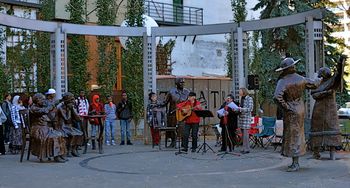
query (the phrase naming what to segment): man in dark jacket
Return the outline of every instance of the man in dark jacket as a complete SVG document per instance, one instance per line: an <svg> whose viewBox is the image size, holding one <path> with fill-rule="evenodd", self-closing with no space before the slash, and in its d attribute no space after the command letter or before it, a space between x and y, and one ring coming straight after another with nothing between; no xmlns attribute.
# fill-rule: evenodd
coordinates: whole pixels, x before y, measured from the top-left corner
<svg viewBox="0 0 350 188"><path fill-rule="evenodd" d="M233 103L234 98L230 93L226 98L224 103L221 105L220 109L224 109L224 113L222 117L219 114L220 122L220 126L222 129L221 134L222 140L222 144L221 148L218 152L226 152L228 146L230 152L234 150L234 147L236 140L235 141L236 135L237 123L237 119L238 113L228 106L232 101Z"/></svg>
<svg viewBox="0 0 350 188"><path fill-rule="evenodd" d="M9 142L9 137L10 127L13 126L11 115L11 110L12 106L11 99L12 98L10 94L9 95L8 93L4 95L4 100L1 107L2 107L2 109L5 114L7 119L5 123L4 124L4 128L3 126L4 132L4 142L7 143Z"/></svg>
<svg viewBox="0 0 350 188"><path fill-rule="evenodd" d="M125 135L126 133L127 141L127 145L132 145L131 141L130 124L132 117L133 117L132 112L132 103L127 100L127 96L126 92L123 92L122 95L122 100L118 103L117 108L117 115L120 120L121 130L121 141L120 145L125 145Z"/></svg>

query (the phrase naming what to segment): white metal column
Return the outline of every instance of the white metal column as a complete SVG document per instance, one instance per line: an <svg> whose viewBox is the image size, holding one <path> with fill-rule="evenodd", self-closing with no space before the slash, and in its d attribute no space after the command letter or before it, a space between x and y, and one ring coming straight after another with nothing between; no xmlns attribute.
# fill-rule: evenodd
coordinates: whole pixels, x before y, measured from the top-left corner
<svg viewBox="0 0 350 188"><path fill-rule="evenodd" d="M51 63L50 69L51 87L55 89L56 91L56 99L60 99L62 96L62 94L68 91L67 68L67 54L66 35L61 31L61 27L57 27L54 34L51 34L50 51L50 65Z"/></svg>
<svg viewBox="0 0 350 188"><path fill-rule="evenodd" d="M313 17L307 17L307 19L305 29L305 43L306 47L305 51L306 63L306 76L310 78L316 78L316 74L319 69L320 68L324 66L324 62L323 41L323 23L320 21L315 21ZM308 93L306 100L307 104L306 105L306 117L310 119L312 115L312 112L315 101L311 96L309 90Z"/></svg>

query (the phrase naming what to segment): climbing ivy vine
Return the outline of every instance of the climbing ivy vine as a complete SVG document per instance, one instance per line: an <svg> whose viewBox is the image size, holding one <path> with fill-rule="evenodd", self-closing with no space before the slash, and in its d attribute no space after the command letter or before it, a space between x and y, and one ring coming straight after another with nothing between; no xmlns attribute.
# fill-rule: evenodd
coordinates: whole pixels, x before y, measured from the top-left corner
<svg viewBox="0 0 350 188"><path fill-rule="evenodd" d="M122 58L123 62L123 70L124 74L123 85L133 106L133 110L134 118L135 122L136 122L143 117L143 83L143 39L140 37L131 37L126 41L126 45L128 50L124 50ZM126 16L127 24L131 27L143 27L143 22L144 4L143 0L135 0L133 1L128 1L127 6L127 11Z"/></svg>
<svg viewBox="0 0 350 188"><path fill-rule="evenodd" d="M68 65L70 68L71 77L70 75L68 82L68 90L76 95L78 95L81 90L88 91L88 82L90 78L90 75L87 69L88 55L88 46L84 35L68 35L68 41L69 39L68 48ZM86 0L70 0L66 8L70 15L70 22L77 24L84 24L86 21L85 16L86 18L86 13L85 6Z"/></svg>
<svg viewBox="0 0 350 188"><path fill-rule="evenodd" d="M98 39L98 55L99 53L97 72L97 81L99 86L101 87L100 90L101 95L104 96L111 95L113 91L116 82L117 68L117 52L116 54L117 49L115 37L99 36ZM98 22L99 25L114 25L116 18L116 0L97 0L96 2Z"/></svg>

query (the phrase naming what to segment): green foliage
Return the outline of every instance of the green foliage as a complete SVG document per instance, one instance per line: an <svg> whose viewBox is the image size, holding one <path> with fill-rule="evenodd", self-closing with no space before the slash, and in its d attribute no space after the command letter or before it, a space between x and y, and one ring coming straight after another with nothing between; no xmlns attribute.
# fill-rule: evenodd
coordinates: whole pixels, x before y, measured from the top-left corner
<svg viewBox="0 0 350 188"><path fill-rule="evenodd" d="M117 56L116 52L117 48L115 38L111 37L99 36L98 39L98 48L99 60L97 70L97 83L101 86L100 91L102 96L111 95L116 82L117 68ZM103 25L113 25L115 21L116 17L116 7L115 0L97 0L96 2L97 10L98 24Z"/></svg>
<svg viewBox="0 0 350 188"><path fill-rule="evenodd" d="M231 5L233 13L233 18L234 22L238 22L237 23L245 21L246 19L247 14L246 5L247 4L245 0L231 0ZM232 77L233 72L232 69L233 68L232 63L232 55L233 51L232 42L231 43L232 38L231 33L227 39L227 44L228 42L227 49L226 62L228 70L227 75L228 77Z"/></svg>
<svg viewBox="0 0 350 188"><path fill-rule="evenodd" d="M233 18L234 16L234 22L241 22L246 20L247 14L246 5L246 3L247 5L246 0L231 0L231 2L232 10L234 14Z"/></svg>
<svg viewBox="0 0 350 188"><path fill-rule="evenodd" d="M296 68L301 71L305 70L305 32L304 25L297 25L297 26L278 28L260 31L262 48L254 52L253 64L251 67L253 73L259 75L260 84L259 97L259 103L261 104L265 102L272 102L272 97L278 75L273 70L279 66L282 57L284 57L288 52L294 59L301 59L303 63L299 63ZM314 8L323 8L331 6L333 4L329 1L316 1L312 0L306 1L293 1L285 0L273 1L259 0L259 3L252 10L258 10L262 9L260 19L265 19L275 17L285 16L313 9ZM342 42L329 35L333 30L329 27L338 23L337 17L332 12L325 10L326 12L324 20L325 26L325 37L327 42L325 44L325 55L326 63L330 65L334 65L340 54L339 47L333 47L335 43L339 46L344 46Z"/></svg>
<svg viewBox="0 0 350 188"><path fill-rule="evenodd" d="M161 40L160 41L157 47L157 51L156 56L157 54L156 60L157 74L160 75L170 75L172 70L171 67L171 55L172 51L175 46L175 40L169 40L167 43L163 44Z"/></svg>
<svg viewBox="0 0 350 188"><path fill-rule="evenodd" d="M133 106L133 110L134 118L135 122L136 122L143 117L143 88L143 39L139 37L132 37L127 40L126 45L128 50L123 50L123 70L124 74L123 85L128 94L128 97L131 102ZM136 0L132 1L128 1L127 8L126 18L129 26L139 27L143 27L143 21L142 14L144 13L143 4L143 0Z"/></svg>
<svg viewBox="0 0 350 188"><path fill-rule="evenodd" d="M70 0L68 4L66 5L66 9L70 14L70 21L71 23L80 24L84 24L86 21L85 16L86 18L86 13L85 6L86 0Z"/></svg>
<svg viewBox="0 0 350 188"><path fill-rule="evenodd" d="M6 27L6 37L10 39L9 43L7 44L6 55L6 61L8 79L11 83L10 92L20 92L31 93L35 91L35 78L34 67L36 63L35 35L33 31L12 28ZM24 18L29 18L31 13L30 9L24 9ZM7 13L12 15L14 14L13 9L8 9Z"/></svg>
<svg viewBox="0 0 350 188"><path fill-rule="evenodd" d="M78 95L81 90L88 91L88 82L90 78L90 75L87 69L88 53L88 46L84 36L80 35L69 35L70 42L68 44L68 65L72 74L71 78L69 79L68 88L69 91L76 95ZM85 9L85 0L70 0L66 8L70 13L70 22L77 24L84 24L86 20L84 19L86 14Z"/></svg>
<svg viewBox="0 0 350 188"><path fill-rule="evenodd" d="M9 80L7 75L8 75L7 67L5 63L4 64L4 59L2 57L3 53L1 50L0 59L0 96L4 96L5 93L9 92L10 86ZM3 37L3 33L4 33L3 29L0 29L0 49L4 48L3 47L5 38Z"/></svg>
<svg viewBox="0 0 350 188"><path fill-rule="evenodd" d="M36 43L37 65L37 88L39 92L43 92L48 90L50 87L50 33L40 32L36 32ZM39 18L42 20L49 21L53 19L54 19L55 7L55 0L40 0L40 3L42 7L40 10L39 14Z"/></svg>

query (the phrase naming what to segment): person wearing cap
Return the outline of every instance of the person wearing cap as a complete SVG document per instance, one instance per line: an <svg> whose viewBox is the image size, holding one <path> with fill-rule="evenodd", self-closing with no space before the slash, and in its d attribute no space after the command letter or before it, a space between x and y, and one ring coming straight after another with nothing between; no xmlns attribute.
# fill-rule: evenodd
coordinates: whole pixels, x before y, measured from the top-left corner
<svg viewBox="0 0 350 188"><path fill-rule="evenodd" d="M48 116L50 120L48 123L50 124L48 125L54 128L58 128L56 127L55 127L57 123L57 110L56 105L60 102L57 100L55 100L56 92L54 89L50 89L45 93L46 97L45 105L48 106L53 106L53 107L48 114Z"/></svg>
<svg viewBox="0 0 350 188"><path fill-rule="evenodd" d="M188 98L188 100L178 104L177 105L178 110L185 114L190 114L185 120L184 133L183 144L184 148L181 150L187 152L188 150L188 142L191 130L192 130L192 135L191 133L192 139L192 145L191 152L195 152L197 148L198 132L199 128L200 118L196 115L195 110L202 110L201 106L199 105L201 104L196 98L196 93L192 92L190 92Z"/></svg>
<svg viewBox="0 0 350 188"><path fill-rule="evenodd" d="M190 91L184 87L185 82L184 78L177 77L175 80L176 87L170 89L168 93L164 102L164 105L169 105L167 109L168 109L167 116L167 126L170 127L176 127L177 123L178 123L176 117L176 105L184 101L186 101L189 95ZM175 133L173 132L166 132L166 139L171 139L171 142L170 147L175 147L176 143Z"/></svg>
<svg viewBox="0 0 350 188"><path fill-rule="evenodd" d="M288 167L287 171L289 172L298 171L300 167L299 164L299 157L304 155L306 150L305 138L304 133L304 125L305 107L304 103L303 94L306 89L316 89L319 84L319 80L313 80L302 76L296 73L295 65L299 60L295 61L291 58L286 58L280 63L280 67L275 71L280 72L280 79L278 80L276 88L274 94L274 99L279 106L283 109L283 122L284 126L283 135L284 136L282 144L282 155L288 157L292 157L292 164Z"/></svg>
<svg viewBox="0 0 350 188"><path fill-rule="evenodd" d="M345 62L346 58L342 56L339 60L336 70L332 76L331 70L327 67L321 67L318 73L318 77L323 78L320 85L317 89L311 91L311 95L315 100L315 104L314 104L311 122L311 130L310 135L311 141L311 145L313 148L313 157L316 159L320 159L320 148L322 147L329 148L330 152L330 159L335 161L335 153L336 147L342 145L341 138L341 133L339 125L337 109L336 98L336 90L341 87L342 81L341 81L343 74L343 65Z"/></svg>

